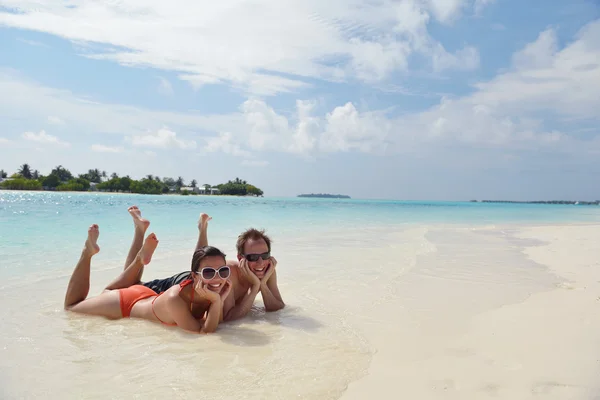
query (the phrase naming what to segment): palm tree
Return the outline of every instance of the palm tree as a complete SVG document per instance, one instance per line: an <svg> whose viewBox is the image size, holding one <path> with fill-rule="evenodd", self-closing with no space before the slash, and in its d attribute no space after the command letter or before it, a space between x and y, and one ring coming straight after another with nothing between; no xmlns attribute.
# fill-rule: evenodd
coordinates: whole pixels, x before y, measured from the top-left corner
<svg viewBox="0 0 600 400"><path fill-rule="evenodd" d="M114 171L111 175L111 179L118 179L119 177L117 173L115 172Z"/></svg>
<svg viewBox="0 0 600 400"><path fill-rule="evenodd" d="M35 180L39 179L39 172L38 170L34 170L32 174L32 179L36 179Z"/></svg>
<svg viewBox="0 0 600 400"><path fill-rule="evenodd" d="M26 179L32 179L32 173L30 167L27 163L24 163L20 168L18 172L19 175Z"/></svg>
<svg viewBox="0 0 600 400"><path fill-rule="evenodd" d="M190 184L190 185L192 188L196 188L197 186L197 181L194 179L193 179Z"/></svg>
<svg viewBox="0 0 600 400"><path fill-rule="evenodd" d="M178 189L179 189L184 186L185 186L183 178L180 176L179 176L176 182L176 185Z"/></svg>
<svg viewBox="0 0 600 400"><path fill-rule="evenodd" d="M54 175L58 177L60 182L65 182L73 178L73 177L70 171L62 166L63 165L60 165L56 167L51 171L51 175Z"/></svg>
<svg viewBox="0 0 600 400"><path fill-rule="evenodd" d="M7 178L8 174L3 170L0 170L0 178Z"/></svg>

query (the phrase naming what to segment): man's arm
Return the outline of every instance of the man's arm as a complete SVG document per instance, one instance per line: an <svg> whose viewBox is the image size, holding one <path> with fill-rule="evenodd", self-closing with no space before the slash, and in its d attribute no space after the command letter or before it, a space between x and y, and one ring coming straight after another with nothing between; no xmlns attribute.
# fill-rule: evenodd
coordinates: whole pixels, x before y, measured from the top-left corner
<svg viewBox="0 0 600 400"><path fill-rule="evenodd" d="M203 247L208 246L208 241L207 232L208 220L209 222L212 218L207 215L208 214L202 213L200 216L199 224L198 225L199 231L199 235L195 251Z"/></svg>
<svg viewBox="0 0 600 400"><path fill-rule="evenodd" d="M272 275L265 282L261 282L260 290L265 307L265 311L269 312L272 311L277 311L284 308L285 306L278 288L277 283L276 271L273 271Z"/></svg>

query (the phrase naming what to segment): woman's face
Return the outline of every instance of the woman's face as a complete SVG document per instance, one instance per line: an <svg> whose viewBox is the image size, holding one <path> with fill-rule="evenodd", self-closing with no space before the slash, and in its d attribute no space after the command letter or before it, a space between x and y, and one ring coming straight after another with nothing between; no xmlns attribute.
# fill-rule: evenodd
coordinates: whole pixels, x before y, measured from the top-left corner
<svg viewBox="0 0 600 400"><path fill-rule="evenodd" d="M225 283L229 278L230 274L230 268L227 266L224 258L220 256L208 256L201 260L198 272L194 276L194 280L201 280L203 286L209 290L219 293L223 290Z"/></svg>

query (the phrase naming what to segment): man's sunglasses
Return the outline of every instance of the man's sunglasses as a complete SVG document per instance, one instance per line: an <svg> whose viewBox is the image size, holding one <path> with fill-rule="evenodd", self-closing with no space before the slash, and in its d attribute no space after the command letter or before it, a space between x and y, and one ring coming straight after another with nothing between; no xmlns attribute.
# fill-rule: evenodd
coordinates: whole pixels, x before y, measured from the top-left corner
<svg viewBox="0 0 600 400"><path fill-rule="evenodd" d="M210 280L214 278L218 274L223 279L229 278L230 274L230 266L223 266L217 269L212 267L208 267L202 268L199 272L195 272L198 274L205 280Z"/></svg>
<svg viewBox="0 0 600 400"><path fill-rule="evenodd" d="M244 259L245 258L250 262L255 262L259 260L260 259L264 260L268 260L270 257L270 252L264 252L266 253L258 254L248 254L244 255Z"/></svg>

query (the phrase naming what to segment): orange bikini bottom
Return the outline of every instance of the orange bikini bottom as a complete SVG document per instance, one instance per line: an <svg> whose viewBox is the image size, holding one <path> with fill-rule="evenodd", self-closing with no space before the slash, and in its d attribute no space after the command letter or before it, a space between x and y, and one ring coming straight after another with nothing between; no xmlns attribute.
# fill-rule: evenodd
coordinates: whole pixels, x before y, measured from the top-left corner
<svg viewBox="0 0 600 400"><path fill-rule="evenodd" d="M142 285L134 285L124 289L119 289L120 299L120 306L123 318L128 318L134 305L139 301L143 299L158 295L155 291Z"/></svg>

